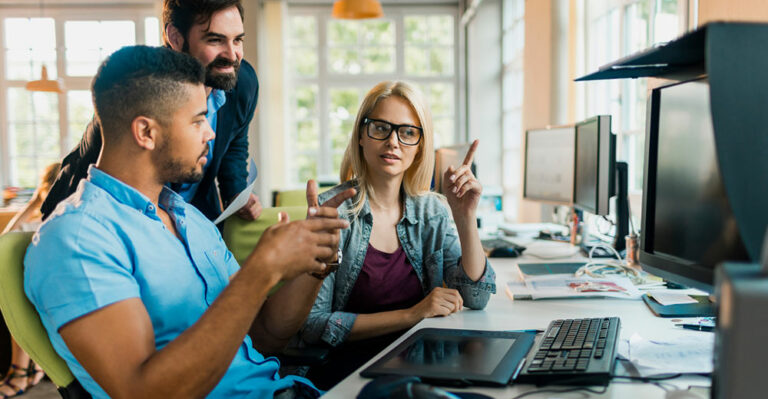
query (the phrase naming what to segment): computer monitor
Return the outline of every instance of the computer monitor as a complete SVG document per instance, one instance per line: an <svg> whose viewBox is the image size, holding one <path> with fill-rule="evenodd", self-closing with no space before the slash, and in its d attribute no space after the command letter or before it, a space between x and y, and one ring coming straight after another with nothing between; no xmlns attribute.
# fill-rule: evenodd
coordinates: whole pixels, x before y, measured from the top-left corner
<svg viewBox="0 0 768 399"><path fill-rule="evenodd" d="M548 128L526 130L524 164L523 199L541 201L561 205L570 205L573 200L574 154L574 126L569 126Z"/></svg>
<svg viewBox="0 0 768 399"><path fill-rule="evenodd" d="M455 170L461 165L471 145L466 143L456 145L443 147L435 151L434 190L440 193L444 193L444 188L442 182L442 177L449 166L453 166ZM474 168L473 169L473 173L475 173Z"/></svg>
<svg viewBox="0 0 768 399"><path fill-rule="evenodd" d="M708 81L700 79L661 87L653 90L649 99L645 157L642 232L639 260L645 270L674 282L711 292L715 267L724 260L748 260L748 255L741 239L722 181L715 149L715 139L710 110Z"/></svg>
<svg viewBox="0 0 768 399"><path fill-rule="evenodd" d="M592 117L575 125L575 147L573 203L576 208L598 215L609 215L609 198L614 195L615 187L615 167L616 159L615 152L616 138L611 132L611 117L606 115Z"/></svg>

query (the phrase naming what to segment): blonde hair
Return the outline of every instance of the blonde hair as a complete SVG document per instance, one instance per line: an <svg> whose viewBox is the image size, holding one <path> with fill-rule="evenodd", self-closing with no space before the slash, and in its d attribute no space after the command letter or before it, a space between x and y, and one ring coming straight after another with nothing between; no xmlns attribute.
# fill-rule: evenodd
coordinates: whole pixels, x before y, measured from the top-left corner
<svg viewBox="0 0 768 399"><path fill-rule="evenodd" d="M401 81L385 81L376 85L367 93L360 106L354 125L352 133L341 164L340 182L357 179L359 193L350 214L357 215L362 208L366 200L373 192L368 169L360 142L364 129L363 122L373 111L381 100L394 96L401 98L408 102L417 115L423 132L421 140L418 145L418 151L411 166L407 169L402 183L402 187L407 196L418 196L428 193L434 169L434 139L431 113L421 92L411 84Z"/></svg>

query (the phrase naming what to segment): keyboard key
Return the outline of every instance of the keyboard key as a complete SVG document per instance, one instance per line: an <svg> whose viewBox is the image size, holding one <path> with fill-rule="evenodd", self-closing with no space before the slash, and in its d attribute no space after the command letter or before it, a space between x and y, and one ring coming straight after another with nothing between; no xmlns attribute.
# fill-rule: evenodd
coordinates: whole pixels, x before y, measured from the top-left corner
<svg viewBox="0 0 768 399"><path fill-rule="evenodd" d="M606 340L604 339L599 339L597 343L597 347L598 349L602 349L605 348L606 342Z"/></svg>
<svg viewBox="0 0 768 399"><path fill-rule="evenodd" d="M595 352L594 357L599 359L603 357L603 352L605 352L601 349L596 349Z"/></svg>
<svg viewBox="0 0 768 399"><path fill-rule="evenodd" d="M560 330L560 327L558 326L551 328L547 333L546 337L549 338L553 338L557 336Z"/></svg>

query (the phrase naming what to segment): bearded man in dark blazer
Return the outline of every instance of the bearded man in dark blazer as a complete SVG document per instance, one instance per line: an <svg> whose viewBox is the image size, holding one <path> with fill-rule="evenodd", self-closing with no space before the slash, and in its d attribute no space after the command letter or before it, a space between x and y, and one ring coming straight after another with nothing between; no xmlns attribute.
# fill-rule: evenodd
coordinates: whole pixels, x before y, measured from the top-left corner
<svg viewBox="0 0 768 399"><path fill-rule="evenodd" d="M207 118L216 135L210 149L202 180L197 183L174 184L170 187L212 221L222 213L222 206L226 206L247 186L248 128L257 104L259 85L254 69L243 57L244 26L243 8L240 0L164 0L163 16L165 46L177 51L188 53L201 62L207 72L205 81L208 110ZM102 137L100 127L95 117L88 125L78 146L63 159L61 171L41 209L45 219L55 210L58 203L73 193L81 180L87 176L88 167L99 159L102 147ZM238 215L247 220L257 219L261 212L261 205L257 196L251 194L247 204L238 211ZM167 167L175 167L172 162Z"/></svg>

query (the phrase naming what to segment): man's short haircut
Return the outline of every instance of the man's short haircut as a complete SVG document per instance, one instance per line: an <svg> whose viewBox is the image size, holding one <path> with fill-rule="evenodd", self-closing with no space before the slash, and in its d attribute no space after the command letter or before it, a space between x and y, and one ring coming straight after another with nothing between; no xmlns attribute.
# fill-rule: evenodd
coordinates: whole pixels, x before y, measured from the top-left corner
<svg viewBox="0 0 768 399"><path fill-rule="evenodd" d="M166 33L166 29L169 24L174 26L181 34L185 41L182 51L186 51L188 47L188 34L191 27L195 24L209 24L212 16L216 12L235 6L238 10L240 15L241 21L244 21L244 14L243 7L240 0L164 0L164 5L162 15L164 31L163 32L163 38L166 46L171 47Z"/></svg>
<svg viewBox="0 0 768 399"><path fill-rule="evenodd" d="M122 48L111 55L101 64L92 84L92 93L94 106L105 140L130 129L131 122L138 116L145 116L156 120L166 126L172 115L187 97L187 84L203 85L205 76L204 68L196 59L189 55L171 50L164 47L129 46Z"/></svg>

